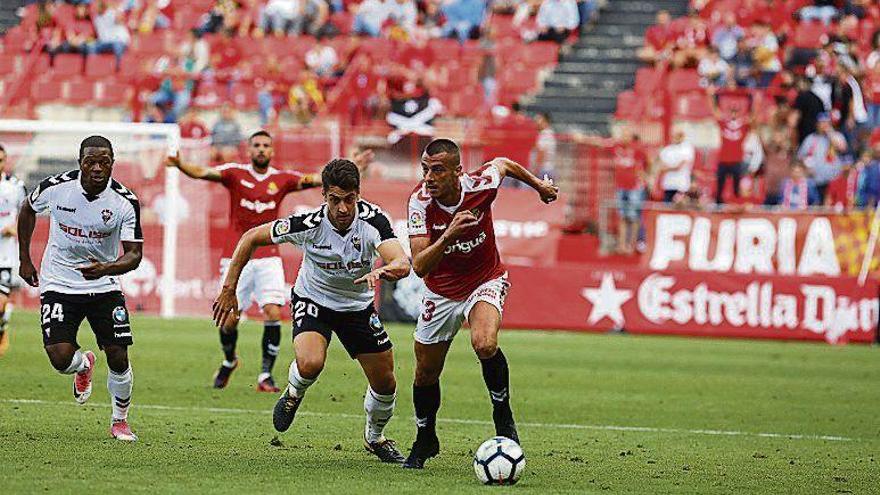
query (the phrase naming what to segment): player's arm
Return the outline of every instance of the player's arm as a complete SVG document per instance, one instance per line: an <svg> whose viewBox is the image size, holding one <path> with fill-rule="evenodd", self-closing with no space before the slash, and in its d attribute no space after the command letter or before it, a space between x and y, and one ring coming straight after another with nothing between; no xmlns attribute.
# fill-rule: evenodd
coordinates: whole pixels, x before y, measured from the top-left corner
<svg viewBox="0 0 880 495"><path fill-rule="evenodd" d="M373 289L379 280L397 281L409 275L411 265L408 257L398 241L395 239L381 244L376 248L383 261L384 265L355 280L355 284L367 283L369 288Z"/></svg>
<svg viewBox="0 0 880 495"><path fill-rule="evenodd" d="M18 215L17 224L20 266L19 274L24 281L34 287L38 287L38 278L36 269L31 259L30 250L30 245L32 236L36 222L36 213L27 200L22 205Z"/></svg>
<svg viewBox="0 0 880 495"><path fill-rule="evenodd" d="M261 246L267 246L273 244L271 232L273 221L248 230L240 239L235 249L220 292L213 305L213 318L216 325L222 328L230 315L238 312L236 292L238 282L243 269L250 259L256 249Z"/></svg>
<svg viewBox="0 0 880 495"><path fill-rule="evenodd" d="M553 180L547 177L543 179L538 178L524 167L517 163L507 158L499 157L492 160L490 164L495 166L499 173L501 180L506 176L512 177L528 185L540 194L541 200L545 203L549 203L556 200L558 195L558 187L554 185Z"/></svg>
<svg viewBox="0 0 880 495"><path fill-rule="evenodd" d="M82 267L77 268L86 280L96 280L106 276L119 275L130 272L138 267L142 259L142 241L122 241L123 250L123 254L114 261L105 263L94 261L90 264Z"/></svg>
<svg viewBox="0 0 880 495"><path fill-rule="evenodd" d="M410 244L412 256L412 265L416 275L423 278L437 267L442 260L446 248L455 242L468 229L476 226L479 222L476 216L469 211L459 211L453 218L445 232L432 244L428 236L410 236Z"/></svg>
<svg viewBox="0 0 880 495"><path fill-rule="evenodd" d="M219 171L213 167L209 167L185 162L181 159L179 153L174 156L167 156L165 162L166 166L178 168L180 170L186 175L192 178L217 182L221 181L221 175Z"/></svg>

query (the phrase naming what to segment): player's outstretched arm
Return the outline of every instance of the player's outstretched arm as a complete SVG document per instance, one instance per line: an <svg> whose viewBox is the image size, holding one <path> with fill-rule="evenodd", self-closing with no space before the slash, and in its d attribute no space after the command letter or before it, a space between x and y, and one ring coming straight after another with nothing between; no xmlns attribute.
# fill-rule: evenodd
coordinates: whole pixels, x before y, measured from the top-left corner
<svg viewBox="0 0 880 495"><path fill-rule="evenodd" d="M143 242L139 241L122 241L123 249L123 254L114 261L105 263L94 261L90 264L79 268L78 269L86 280L95 280L105 276L120 275L132 271L138 267L142 259L142 252Z"/></svg>
<svg viewBox="0 0 880 495"><path fill-rule="evenodd" d="M554 184L553 180L545 176L542 180L538 178L524 167L513 161L502 157L498 157L489 162L497 168L502 179L506 176L512 177L528 185L539 193L541 200L545 203L549 203L555 201L558 195L558 187Z"/></svg>
<svg viewBox="0 0 880 495"><path fill-rule="evenodd" d="M442 260L446 248L452 244L467 230L478 225L479 221L475 215L469 211L459 211L453 218L448 227L440 237L431 244L429 237L410 237L410 244L412 255L412 266L417 276L424 277L436 268Z"/></svg>
<svg viewBox="0 0 880 495"><path fill-rule="evenodd" d="M34 287L38 287L38 278L36 269L33 264L30 254L30 245L32 236L36 222L36 213L26 200L22 205L18 217L17 223L20 266L19 274L24 281Z"/></svg>
<svg viewBox="0 0 880 495"><path fill-rule="evenodd" d="M374 154L372 150L367 149L355 152L351 158L358 168L360 174L363 176L374 158ZM320 173L304 174L300 180L299 187L302 190L322 186L322 178Z"/></svg>
<svg viewBox="0 0 880 495"><path fill-rule="evenodd" d="M231 315L238 313L236 290L241 273L244 267L250 259L255 249L260 246L265 246L273 244L271 236L272 221L249 230L242 236L235 249L219 295L213 303L213 320L218 327L223 328L226 321Z"/></svg>
<svg viewBox="0 0 880 495"><path fill-rule="evenodd" d="M395 238L379 245L377 250L383 261L384 265L374 270L364 276L354 280L354 284L359 284L366 283L370 289L374 288L380 279L384 280L393 281L399 280L409 275L411 266L409 259L400 244Z"/></svg>
<svg viewBox="0 0 880 495"><path fill-rule="evenodd" d="M191 163L184 162L178 154L166 157L165 164L169 167L174 167L180 170L186 175L192 178L217 182L221 181L221 175L219 171L212 167L203 166Z"/></svg>

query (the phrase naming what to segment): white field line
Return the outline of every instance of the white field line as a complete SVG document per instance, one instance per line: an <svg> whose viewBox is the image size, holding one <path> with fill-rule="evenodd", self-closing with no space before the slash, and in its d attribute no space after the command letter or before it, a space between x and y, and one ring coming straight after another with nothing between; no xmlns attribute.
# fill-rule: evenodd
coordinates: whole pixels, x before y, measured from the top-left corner
<svg viewBox="0 0 880 495"><path fill-rule="evenodd" d="M546 423L524 422L517 425L522 428L540 428L570 430L588 430L634 432L678 434L693 435L757 437L766 438L780 438L794 440L814 440L847 442L861 439L832 435L791 434L708 429L689 429L635 426L574 424L566 423ZM135 402L132 407L136 409L188 412L200 412L234 414L270 414L271 410L267 409L263 410L230 408L204 407L190 407L149 404L142 404ZM0 399L1 403L46 405L77 406L75 402L49 401L34 399ZM297 415L324 417L363 419L364 415L340 413L327 413L307 411L299 411ZM481 420L449 418L438 418L437 422L452 424L466 424L492 426L493 422ZM109 404L93 404L88 405L99 407L110 407Z"/></svg>

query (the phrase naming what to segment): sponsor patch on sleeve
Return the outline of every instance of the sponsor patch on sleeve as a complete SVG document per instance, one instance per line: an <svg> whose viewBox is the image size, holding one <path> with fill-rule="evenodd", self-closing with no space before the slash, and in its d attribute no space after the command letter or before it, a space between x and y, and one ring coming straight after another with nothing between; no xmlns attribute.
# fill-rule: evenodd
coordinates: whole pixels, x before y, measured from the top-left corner
<svg viewBox="0 0 880 495"><path fill-rule="evenodd" d="M275 221L273 225L272 231L273 237L280 237L289 234L291 229L291 225L289 219L280 219Z"/></svg>
<svg viewBox="0 0 880 495"><path fill-rule="evenodd" d="M425 228L425 218L423 213L419 211L414 211L410 214L409 221L409 227L412 229L420 229Z"/></svg>

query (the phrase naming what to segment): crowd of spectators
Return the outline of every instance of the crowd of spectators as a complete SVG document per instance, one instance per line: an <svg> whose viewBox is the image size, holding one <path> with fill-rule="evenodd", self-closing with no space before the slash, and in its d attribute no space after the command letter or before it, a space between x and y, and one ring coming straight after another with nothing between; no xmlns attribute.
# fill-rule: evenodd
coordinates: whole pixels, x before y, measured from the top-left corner
<svg viewBox="0 0 880 495"><path fill-rule="evenodd" d="M762 205L794 210L823 206L844 210L876 207L880 192L880 5L864 0L809 1L801 0L745 0L741 1L695 0L687 17L674 20L666 11L660 11L638 54L642 61L668 77L696 70L701 85L695 92L705 94L707 115L718 126L719 148L697 150L682 130L672 132L672 140L652 157L637 164L645 178L637 200L630 200L629 183L616 186L625 206L647 197L685 207L751 208ZM633 166L632 156L621 152L614 163L624 171ZM679 128L673 117L673 130Z"/></svg>

